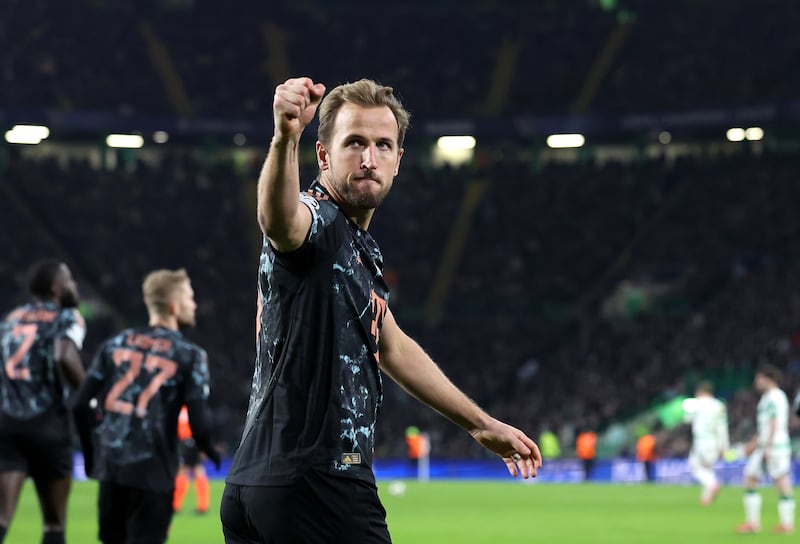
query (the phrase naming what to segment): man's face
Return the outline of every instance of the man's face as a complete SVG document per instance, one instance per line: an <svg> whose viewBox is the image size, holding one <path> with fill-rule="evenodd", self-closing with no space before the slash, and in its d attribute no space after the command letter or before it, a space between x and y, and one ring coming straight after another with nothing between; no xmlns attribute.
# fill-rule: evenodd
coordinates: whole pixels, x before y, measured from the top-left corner
<svg viewBox="0 0 800 544"><path fill-rule="evenodd" d="M196 321L195 314L197 306L194 297L194 292L189 282L184 282L179 287L176 294L174 310L176 314L177 321L180 328L186 328L195 326Z"/></svg>
<svg viewBox="0 0 800 544"><path fill-rule="evenodd" d="M74 308L78 306L79 300L77 285L69 269L66 264L62 264L54 279L53 287L53 291L62 308Z"/></svg>
<svg viewBox="0 0 800 544"><path fill-rule="evenodd" d="M390 108L386 106L364 108L353 104L344 104L337 113L331 142L326 146L317 142L318 161L321 172L320 179L333 194L333 198L354 209L363 210L373 209L380 205L388 194L398 170L403 151L398 146L398 124Z"/></svg>

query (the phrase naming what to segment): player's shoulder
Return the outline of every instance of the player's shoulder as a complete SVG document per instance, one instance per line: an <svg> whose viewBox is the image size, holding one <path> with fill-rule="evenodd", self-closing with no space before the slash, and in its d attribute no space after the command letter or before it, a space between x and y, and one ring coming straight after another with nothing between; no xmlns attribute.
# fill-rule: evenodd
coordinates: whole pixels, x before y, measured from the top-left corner
<svg viewBox="0 0 800 544"><path fill-rule="evenodd" d="M197 358L207 359L207 351L196 343L189 340L184 339L185 344L187 349L192 352L195 356Z"/></svg>
<svg viewBox="0 0 800 544"><path fill-rule="evenodd" d="M117 342L125 342L127 339L139 334L146 334L147 332L146 328L129 327L119 331L111 338Z"/></svg>
<svg viewBox="0 0 800 544"><path fill-rule="evenodd" d="M12 325L19 320L24 314L29 306L27 303L22 305L16 306L7 311L3 313L1 318L0 325L7 323L11 323Z"/></svg>
<svg viewBox="0 0 800 544"><path fill-rule="evenodd" d="M77 325L78 326L85 329L86 325L84 318L77 308L61 308L58 315L58 320L63 324L67 326Z"/></svg>
<svg viewBox="0 0 800 544"><path fill-rule="evenodd" d="M202 347L194 341L186 337L182 332L178 330L160 329L161 333L165 336L171 339L175 346L179 349L192 352L203 351Z"/></svg>
<svg viewBox="0 0 800 544"><path fill-rule="evenodd" d="M198 384L206 383L209 379L209 371L208 358L206 350L195 343L184 338L182 342L177 345L173 354L173 359L178 365L182 372L186 373L191 376L191 381Z"/></svg>
<svg viewBox="0 0 800 544"><path fill-rule="evenodd" d="M330 197L322 186L318 182L314 182L307 191L300 193L299 198L300 202L307 206L311 212L315 221L320 221L326 224L333 222L338 217L339 208L335 201Z"/></svg>
<svg viewBox="0 0 800 544"><path fill-rule="evenodd" d="M33 300L15 307L3 315L3 321L14 324L21 323L54 324L60 324L65 311L60 308L56 303L49 301Z"/></svg>
<svg viewBox="0 0 800 544"><path fill-rule="evenodd" d="M779 387L775 387L766 392L766 396L771 399L778 400L783 400L788 398L785 392Z"/></svg>
<svg viewBox="0 0 800 544"><path fill-rule="evenodd" d="M763 393L759 401L759 406L775 407L777 405L788 404L788 398L783 390L777 387L776 387Z"/></svg>
<svg viewBox="0 0 800 544"><path fill-rule="evenodd" d="M172 354L173 358L184 360L189 359L202 349L194 342L185 337L181 331L160 327L144 327L140 333L149 335L153 340L152 348L157 351L168 352Z"/></svg>
<svg viewBox="0 0 800 544"><path fill-rule="evenodd" d="M178 358L185 361L190 362L200 359L204 360L207 359L207 351L194 341L188 339L178 332L172 337L175 344L175 353Z"/></svg>
<svg viewBox="0 0 800 544"><path fill-rule="evenodd" d="M126 345L128 339L135 333L135 329L131 328L126 328L109 337L101 344L100 349L103 350L114 349Z"/></svg>
<svg viewBox="0 0 800 544"><path fill-rule="evenodd" d="M82 315L77 308L60 308L56 319L58 334L70 339L79 350L82 349L87 331L86 323Z"/></svg>

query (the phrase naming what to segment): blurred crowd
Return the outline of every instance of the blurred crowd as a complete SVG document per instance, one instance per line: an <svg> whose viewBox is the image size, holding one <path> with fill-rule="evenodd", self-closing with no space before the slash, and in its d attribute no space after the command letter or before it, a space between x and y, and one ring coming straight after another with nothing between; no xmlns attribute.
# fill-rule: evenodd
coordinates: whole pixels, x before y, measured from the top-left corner
<svg viewBox="0 0 800 544"><path fill-rule="evenodd" d="M569 163L541 161L529 142L497 141L484 143L494 150L465 167L433 166L426 156L408 152L392 194L370 226L384 253L394 315L459 385L488 411L531 432L552 429L568 452L579 429L602 430L654 405L689 392L699 378L711 378L729 403L733 436L744 438L752 429L755 397L748 384L757 363L771 361L787 370L786 389L792 394L800 373L800 296L794 288L800 229L796 154L758 144L736 154L714 154L698 143L696 155L670 160L642 156L623 162L590 159L590 152ZM393 86L414 115L409 143L416 146L414 124L426 120L582 113L620 114L797 104L800 11L791 0L674 0L454 2L402 2L379 16L354 0L277 3L199 0L81 0L67 4L38 0L8 0L0 8L0 112L111 112L142 121L152 116L270 121L272 88L290 75L307 74L329 85L368 76ZM84 358L115 328L145 321L139 281L153 268L186 267L198 296L198 328L188 334L209 350L214 387L215 422L221 442L234 449L246 409L254 355L256 268L261 241L253 210L259 161L239 163L207 147L163 152L147 160L124 152L117 167L104 167L64 152L45 158L0 148L0 252L0 300L4 308L18 300L25 267L37 258L56 254L68 261L84 288L90 333ZM434 455L453 457L482 455L467 436L386 382L386 407L379 421L378 456L402 457L404 428L413 424L431 434ZM475 212L462 221L462 201L468 192L478 197ZM676 433L667 450L684 453L686 442ZM451 240L465 240L454 256L446 251ZM314 164L304 166L303 180L313 179Z"/></svg>
<svg viewBox="0 0 800 544"><path fill-rule="evenodd" d="M568 448L579 428L603 429L653 405L693 391L692 387L701 377L713 380L722 396L731 399L732 434L741 439L753 428L755 397L749 386L756 365L769 361L787 370L787 390L793 395L798 369L797 332L800 328L800 293L793 289L798 265L800 223L792 205L797 190L797 159L789 155L743 156L683 159L672 164L656 161L624 165L553 166L526 174L524 164L496 165L497 184L492 186L478 212L448 302L448 317L433 330L419 330L425 344L447 371L462 377L470 394L496 414L531 429L548 427L562 437ZM630 311L608 314L607 302L623 284L643 285L648 296ZM451 456L468 447L455 430L444 427L440 442ZM433 425L437 417L423 414Z"/></svg>
<svg viewBox="0 0 800 544"><path fill-rule="evenodd" d="M800 161L790 154L744 155L645 161L627 164L543 164L505 159L476 168L429 167L408 158L390 198L378 212L371 230L382 246L393 291L392 306L401 323L468 394L494 414L534 433L546 425L569 443L579 428L604 428L664 400L688 392L697 379L712 377L724 397L742 401L731 406L733 433L745 434L752 425L752 393L746 392L753 367L766 360L781 365L793 381L800 366L800 294L795 288L800 220L794 210ZM197 330L187 333L209 351L214 384L212 397L220 440L235 448L247 401L254 353L255 280L260 234L253 218L255 170L241 176L232 163L166 152L158 165L141 161L109 172L79 160L31 159L13 153L2 176L0 207L8 235L0 244L4 256L0 297L6 307L16 300L24 268L34 258L61 250L84 285L92 316L86 361L99 341L116 327L145 321L139 282L150 269L185 267L191 275L199 304ZM379 456L402 456L404 428L413 424L430 432L435 455L459 457L481 454L468 437L386 381L386 406L379 423ZM463 196L471 182L488 184L468 227L465 245L436 320L425 309ZM653 285L637 303L612 313L607 310L620 285Z"/></svg>

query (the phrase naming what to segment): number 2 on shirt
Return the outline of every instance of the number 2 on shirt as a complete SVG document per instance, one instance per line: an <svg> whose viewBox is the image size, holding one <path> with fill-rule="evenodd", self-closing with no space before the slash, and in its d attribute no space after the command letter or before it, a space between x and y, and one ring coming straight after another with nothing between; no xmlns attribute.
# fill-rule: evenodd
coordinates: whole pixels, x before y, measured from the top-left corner
<svg viewBox="0 0 800 544"><path fill-rule="evenodd" d="M105 410L130 415L135 411L137 416L144 417L147 411L147 406L149 402L163 384L176 373L177 364L172 360L152 354L145 354L139 351L125 348L118 348L113 351L112 356L113 363L118 367L127 362L130 366L123 376L112 386L104 402ZM132 402L120 400L121 395L134 382L141 372L142 365L150 375L157 370L157 372L143 389L139 396L135 406Z"/></svg>
<svg viewBox="0 0 800 544"><path fill-rule="evenodd" d="M31 373L30 368L19 364L26 360L29 352L36 338L38 330L38 324L34 323L28 324L18 324L13 327L12 334L15 337L22 337L22 340L15 351L8 359L5 366L5 371L9 379L31 381Z"/></svg>

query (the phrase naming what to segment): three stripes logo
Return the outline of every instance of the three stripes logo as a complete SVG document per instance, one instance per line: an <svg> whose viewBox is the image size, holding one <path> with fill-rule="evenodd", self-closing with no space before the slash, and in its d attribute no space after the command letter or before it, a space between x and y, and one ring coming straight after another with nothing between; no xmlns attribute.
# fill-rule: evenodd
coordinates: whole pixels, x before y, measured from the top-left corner
<svg viewBox="0 0 800 544"><path fill-rule="evenodd" d="M356 452L350 453L343 453L341 457L341 463L345 465L356 465L361 464L361 454Z"/></svg>

